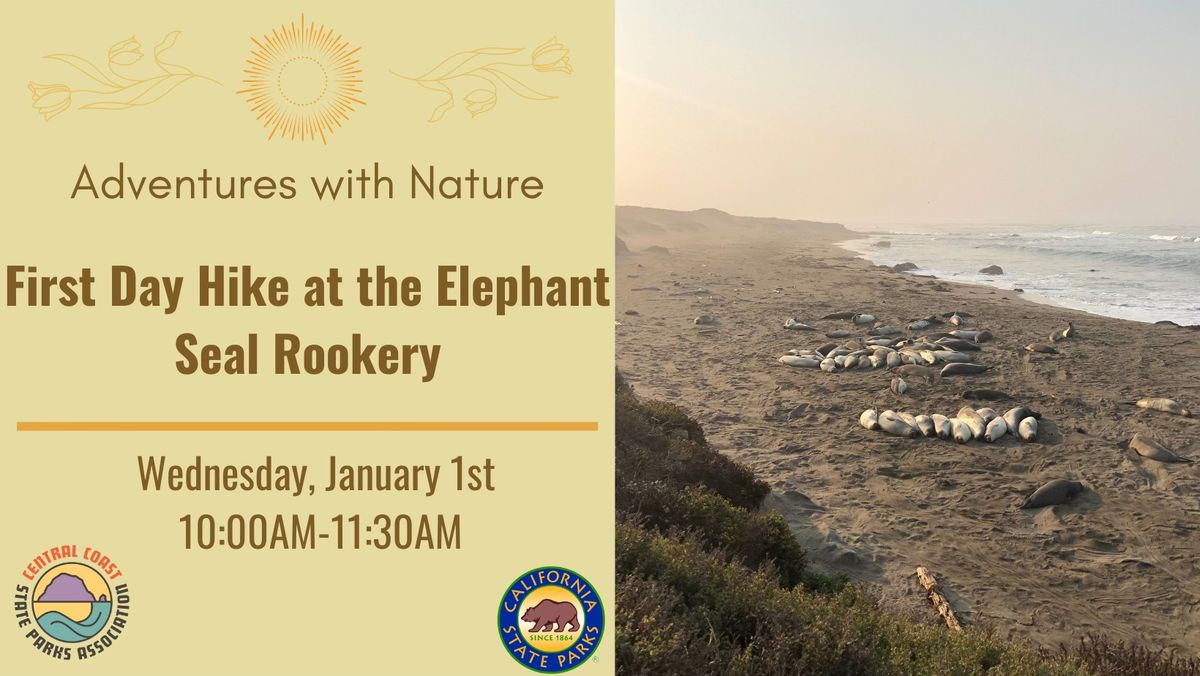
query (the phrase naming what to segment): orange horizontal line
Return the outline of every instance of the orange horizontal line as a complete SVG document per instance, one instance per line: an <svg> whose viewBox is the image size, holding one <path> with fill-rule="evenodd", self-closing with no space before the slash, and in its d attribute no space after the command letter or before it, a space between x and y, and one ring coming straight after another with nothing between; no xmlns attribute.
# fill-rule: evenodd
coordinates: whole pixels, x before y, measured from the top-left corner
<svg viewBox="0 0 1200 676"><path fill-rule="evenodd" d="M17 421L16 430L23 432L423 432L536 432L561 431L598 431L598 422L558 421Z"/></svg>

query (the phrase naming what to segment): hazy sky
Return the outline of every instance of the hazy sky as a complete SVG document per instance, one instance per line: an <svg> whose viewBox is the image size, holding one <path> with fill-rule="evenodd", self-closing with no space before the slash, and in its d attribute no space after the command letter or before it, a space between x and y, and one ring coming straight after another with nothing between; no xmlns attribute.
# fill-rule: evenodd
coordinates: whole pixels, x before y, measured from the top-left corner
<svg viewBox="0 0 1200 676"><path fill-rule="evenodd" d="M1095 0L896 1L617 0L617 203L684 209L715 207L736 213L863 223L945 222L1200 225L1200 2L1106 2Z"/></svg>

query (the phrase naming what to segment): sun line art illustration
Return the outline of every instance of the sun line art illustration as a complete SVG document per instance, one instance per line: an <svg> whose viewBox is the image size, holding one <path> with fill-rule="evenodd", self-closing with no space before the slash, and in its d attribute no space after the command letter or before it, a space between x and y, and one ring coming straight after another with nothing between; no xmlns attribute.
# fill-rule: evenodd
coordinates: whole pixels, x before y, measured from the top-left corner
<svg viewBox="0 0 1200 676"><path fill-rule="evenodd" d="M196 73L184 66L166 60L164 56L176 43L182 32L177 30L169 33L153 48L152 58L145 60L141 44L135 36L116 42L108 49L105 60L98 62L71 53L53 53L44 57L70 66L87 78L87 85L29 82L27 86L32 96L32 107L47 121L68 110L124 110L148 105L161 99L186 82L198 80L220 85L219 81Z"/></svg>
<svg viewBox="0 0 1200 676"><path fill-rule="evenodd" d="M299 22L285 24L258 38L251 37L253 45L242 82L246 86L236 93L245 96L252 112L268 131L268 139L317 140L327 143L334 130L342 127L356 107L364 105L359 55L360 47L353 47L331 28L309 22L302 13Z"/></svg>

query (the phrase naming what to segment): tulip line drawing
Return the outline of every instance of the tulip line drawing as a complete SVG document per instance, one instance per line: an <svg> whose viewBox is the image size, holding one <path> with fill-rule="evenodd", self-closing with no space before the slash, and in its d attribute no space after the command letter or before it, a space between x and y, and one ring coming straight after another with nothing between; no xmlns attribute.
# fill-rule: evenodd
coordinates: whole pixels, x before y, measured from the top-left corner
<svg viewBox="0 0 1200 676"><path fill-rule="evenodd" d="M74 86L66 84L43 84L31 81L27 85L33 99L33 107L47 121L73 107L77 110L122 110L146 105L156 102L184 83L193 80L201 80L220 85L217 80L194 72L188 68L164 59L164 54L174 45L182 31L169 32L154 48L152 58L154 70L133 68L143 60L142 46L135 36L119 41L108 49L103 68L90 60L73 54L62 53L48 54L44 58L65 63L89 79L87 86Z"/></svg>
<svg viewBox="0 0 1200 676"><path fill-rule="evenodd" d="M556 71L571 74L573 69L569 61L569 51L554 37L530 51L526 60L516 56L526 48L501 48L491 47L458 52L448 57L423 75L412 77L393 71L389 72L402 79L413 82L426 89L443 94L445 98L431 113L428 122L438 122L461 100L471 118L493 109L498 102L501 92L506 90L524 99L538 101L552 100L558 97L534 89L525 82L529 75Z"/></svg>

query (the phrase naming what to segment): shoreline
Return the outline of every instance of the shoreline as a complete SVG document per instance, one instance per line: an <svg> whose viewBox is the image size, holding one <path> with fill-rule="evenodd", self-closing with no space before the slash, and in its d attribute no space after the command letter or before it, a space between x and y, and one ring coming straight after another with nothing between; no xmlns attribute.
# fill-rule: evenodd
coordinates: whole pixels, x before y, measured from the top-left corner
<svg viewBox="0 0 1200 676"><path fill-rule="evenodd" d="M1135 322L1142 324L1170 324L1187 328L1194 327L1200 328L1200 324L1182 324L1163 315L1164 311L1158 308L1108 305L1068 298L1060 298L1048 293L1021 289L1021 293L1030 301L1063 309L1081 312L1096 316ZM1014 291L1019 288L1007 273L993 278L985 277L969 279L956 279L960 275L974 275L979 273L929 270L923 266L904 273L920 276L922 272L950 283L973 285L1009 291ZM888 239L880 233L852 232L856 236L833 242L834 247L849 252L853 257L882 268L889 268L888 264L875 262L878 256L873 257L871 252L852 248L852 244L861 243L863 248L871 246L871 242ZM1156 318L1137 318L1118 314L1123 306L1139 311L1160 313ZM887 235L911 236L909 233L887 233ZM923 233L911 233L915 236ZM886 252L886 248L878 251ZM1086 287L1073 287L1081 289Z"/></svg>
<svg viewBox="0 0 1200 676"><path fill-rule="evenodd" d="M773 489L766 506L782 514L816 565L875 588L885 603L925 618L928 605L911 571L926 565L944 580L956 613L969 625L989 625L1000 635L1051 648L1093 631L1136 642L1152 634L1158 645L1200 655L1200 464L1166 465L1140 458L1122 447L1134 432L1150 434L1180 454L1200 459L1195 420L1137 410L1124 403L1142 396L1172 397L1196 408L1200 336L1191 331L1041 304L1008 289L884 271L837 244L856 234L834 224L798 224L785 228L753 218L618 208L618 232L630 250L617 257L617 366L640 395L681 405L698 419L714 447L749 467ZM994 368L983 375L915 382L904 396L889 391L890 373L872 370L830 373L780 365L776 358L789 348L813 348L826 341L823 331L855 328L848 322L819 320L830 311L872 312L890 323L962 309L998 337L973 356ZM891 437L859 428L856 417L866 407L954 414L965 388L999 388L1043 413L1046 432L1034 445L1010 438L991 444ZM1037 510L1017 509L1030 490L1055 477L1083 480L1090 492L1071 504ZM1033 355L1021 349L1066 324L1075 320L1081 338L1060 345L1059 355ZM821 331L785 331L781 323L791 316ZM713 324L692 323L701 314L713 317ZM670 224L688 223L686 233Z"/></svg>
<svg viewBox="0 0 1200 676"><path fill-rule="evenodd" d="M1120 320L1143 324L1156 324L1160 322L1144 321L1107 315L1082 308L1073 307L1043 294L999 286L982 281L959 280L924 272L920 267L914 270L891 273L909 275L918 278L939 280L949 284L1012 292L1019 295L1022 300L1067 311L1081 313L1099 318ZM843 246L849 242L857 241L868 238L854 238L831 242L831 246L852 254L851 259L863 261L868 264L868 269L883 272L891 272L889 266L875 263L864 254Z"/></svg>

